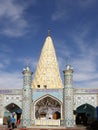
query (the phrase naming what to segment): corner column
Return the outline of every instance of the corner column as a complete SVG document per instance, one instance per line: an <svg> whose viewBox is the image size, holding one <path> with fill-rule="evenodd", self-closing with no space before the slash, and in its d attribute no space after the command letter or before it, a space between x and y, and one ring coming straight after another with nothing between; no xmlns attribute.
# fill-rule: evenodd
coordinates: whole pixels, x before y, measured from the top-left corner
<svg viewBox="0 0 98 130"><path fill-rule="evenodd" d="M23 73L23 93L22 97L23 95L22 102L22 125L23 127L27 127L31 125L31 113L32 99L32 89L31 85L32 81L32 74L33 74L28 66L25 68L24 69L22 73Z"/></svg>
<svg viewBox="0 0 98 130"><path fill-rule="evenodd" d="M63 97L63 103L64 107L63 105L64 111L63 109L64 115L63 119L64 117L64 126L67 127L74 127L74 122L73 107L73 102L74 104L73 100L74 102L73 89L72 84L73 74L73 70L70 65L66 65L66 70L63 71L64 75L64 82Z"/></svg>

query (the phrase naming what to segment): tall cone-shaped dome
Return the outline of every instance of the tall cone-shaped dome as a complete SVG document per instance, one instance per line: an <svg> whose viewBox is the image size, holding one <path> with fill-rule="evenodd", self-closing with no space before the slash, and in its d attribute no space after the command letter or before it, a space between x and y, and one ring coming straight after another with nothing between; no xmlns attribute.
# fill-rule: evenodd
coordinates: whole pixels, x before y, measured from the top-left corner
<svg viewBox="0 0 98 130"><path fill-rule="evenodd" d="M53 44L53 42L50 36L47 36L46 40L45 41L44 45L42 49L40 57L37 68L34 78L32 85L33 88L37 88L44 89L44 88L51 89L56 89L61 88L63 87L62 82L59 71L57 60L55 50Z"/></svg>

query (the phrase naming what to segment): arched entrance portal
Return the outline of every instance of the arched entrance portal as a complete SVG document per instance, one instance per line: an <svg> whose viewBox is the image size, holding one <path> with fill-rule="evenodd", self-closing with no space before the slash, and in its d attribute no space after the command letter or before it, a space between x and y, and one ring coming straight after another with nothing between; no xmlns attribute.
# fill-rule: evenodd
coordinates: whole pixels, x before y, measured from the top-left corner
<svg viewBox="0 0 98 130"><path fill-rule="evenodd" d="M86 125L93 121L94 120L96 115L96 111L95 107L92 106L92 105L85 103L87 104L84 104L80 106L76 109L76 124L79 124Z"/></svg>
<svg viewBox="0 0 98 130"><path fill-rule="evenodd" d="M38 121L39 119L40 123L44 122L43 124L38 124L41 125L53 125L53 120L58 126L59 124L59 122L61 118L61 104L57 99L52 97L48 95L48 96L43 97L43 98L38 100L35 104L35 120ZM45 122L46 121L46 124Z"/></svg>
<svg viewBox="0 0 98 130"><path fill-rule="evenodd" d="M4 115L3 124L7 124L7 119L9 115L11 117L14 112L16 120L16 121L20 120L22 112L22 109L20 107L13 103L11 103L5 107Z"/></svg>

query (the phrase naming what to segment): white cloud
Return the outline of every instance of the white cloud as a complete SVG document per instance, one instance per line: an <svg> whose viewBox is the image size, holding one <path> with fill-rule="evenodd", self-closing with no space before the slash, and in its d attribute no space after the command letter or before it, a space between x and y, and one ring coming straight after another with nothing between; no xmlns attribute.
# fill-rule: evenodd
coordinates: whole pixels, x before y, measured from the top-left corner
<svg viewBox="0 0 98 130"><path fill-rule="evenodd" d="M63 9L61 10L58 9L52 16L52 20L55 21L59 19L63 19L65 15L65 13L67 18L68 17L64 10Z"/></svg>
<svg viewBox="0 0 98 130"><path fill-rule="evenodd" d="M12 49L7 45L3 43L0 43L0 54L1 52L0 56L4 54L11 53L12 53Z"/></svg>
<svg viewBox="0 0 98 130"><path fill-rule="evenodd" d="M0 63L0 70L6 67L4 65L3 63Z"/></svg>
<svg viewBox="0 0 98 130"><path fill-rule="evenodd" d="M32 8L29 6L36 6L37 2L36 0L30 1L24 1L8 0L0 0L0 34L1 34L11 37L16 37L23 36L28 33L32 30L33 31L32 33L36 34L39 30L40 26L39 21L39 16L37 16L34 14L33 13L31 18L31 15L29 18L30 13L28 13L28 9L29 7ZM29 21L32 19L32 22Z"/></svg>
<svg viewBox="0 0 98 130"><path fill-rule="evenodd" d="M93 74L95 73L90 73L84 72L86 73L81 72L77 73L74 72L74 81L77 82L89 82L94 81L92 82L96 81L97 78L98 80L98 74L97 73Z"/></svg>
<svg viewBox="0 0 98 130"><path fill-rule="evenodd" d="M96 57L95 53L93 52L96 52L96 48L95 51L93 48L92 51L93 49L92 53L89 46L87 47L86 48L84 43L84 47L82 43L82 48L81 50L82 56L78 57L79 58L74 59L73 65L76 71L74 74L74 81L82 82L81 85L82 87L87 87L85 86L87 85L88 88L89 86L89 85L93 87L93 86L96 87L98 86L98 84L95 84L94 81L95 83L98 78L98 75L96 70L97 68L97 62L95 57ZM86 85L84 85L82 86L83 83L84 84ZM85 44L85 41L84 42ZM81 49L81 46L80 47Z"/></svg>
<svg viewBox="0 0 98 130"><path fill-rule="evenodd" d="M66 6L66 1L62 0L59 1L55 2L55 9L51 17L53 21L55 21L59 19L62 20L66 18L67 16L68 18ZM65 18L65 16L66 16L66 17Z"/></svg>
<svg viewBox="0 0 98 130"><path fill-rule="evenodd" d="M78 71L81 72L85 72L83 73L88 72L95 72L96 70L96 62L93 62L93 58L90 59L90 57L86 57L84 56L77 59L74 59L73 63L73 67L74 65L78 73Z"/></svg>
<svg viewBox="0 0 98 130"><path fill-rule="evenodd" d="M60 68L61 72L62 78L64 77L62 71L62 69L65 69L66 59L67 56L70 56L70 62L69 62L72 66L74 70L73 76L74 78L74 87L83 87L81 88L92 87L97 88L98 86L98 75L97 71L98 67L97 68L98 61L97 63L98 55L98 50L97 52L98 46L98 39L96 38L90 38L90 40L89 41L88 36L90 32L90 27L88 26L81 26L83 27L78 27L78 31L76 30L73 31L75 32L71 32L71 35L69 34L72 44L73 47L75 47L73 50L71 46L69 48L67 42L61 46L57 46L59 51L57 52L60 54L58 58ZM93 44L92 42L93 40ZM76 47L76 51L75 49Z"/></svg>
<svg viewBox="0 0 98 130"><path fill-rule="evenodd" d="M76 88L98 88L98 81L96 80L91 81L93 80L89 81L81 82L73 83L73 87Z"/></svg>
<svg viewBox="0 0 98 130"><path fill-rule="evenodd" d="M23 10L22 6L16 5L14 2L14 0L10 0L4 1L6 0L1 0L0 3L1 1L0 8L0 16L4 17L4 14L7 18L8 17L12 18L13 21L19 18L21 18L21 14L23 11Z"/></svg>
<svg viewBox="0 0 98 130"><path fill-rule="evenodd" d="M12 0L6 0L8 1L4 0L1 0L0 3L0 16L2 27L0 28L2 28L0 33L3 34L7 35L8 36L15 36L15 37L19 36L24 35L24 34L26 30L27 27L28 29L28 24L26 20L24 19L23 14L26 7L23 5L21 5L14 2L16 1Z"/></svg>
<svg viewBox="0 0 98 130"><path fill-rule="evenodd" d="M21 62L24 66L24 67L28 65L30 66L32 71L35 71L37 66L38 61L37 57L35 58L36 57L30 58L31 57L27 58L28 57L24 58L17 58L16 61Z"/></svg>
<svg viewBox="0 0 98 130"><path fill-rule="evenodd" d="M6 69L6 68L9 64L10 66L11 60L8 56L6 59L6 55L2 57L0 55L0 72L2 69Z"/></svg>
<svg viewBox="0 0 98 130"><path fill-rule="evenodd" d="M97 1L95 0L77 0L73 1L73 0L68 1L64 0L57 0L59 1L55 1L55 6L54 11L51 17L51 19L54 21L61 20L65 21L63 20L67 20L73 17L73 15L71 14L78 12L80 12L80 9L82 11L86 10L86 9L91 7L91 8L95 6L93 5L95 5Z"/></svg>
<svg viewBox="0 0 98 130"><path fill-rule="evenodd" d="M10 53L11 55L13 51L10 49L12 48L10 48L6 45L1 43L0 46L0 72L3 68L3 70L7 68L6 67L10 65L11 61L10 57Z"/></svg>
<svg viewBox="0 0 98 130"><path fill-rule="evenodd" d="M3 55L3 58L0 54L1 63L0 64L0 88L22 88L23 86L23 77L20 71L19 72L17 71L11 72L9 69L11 68L9 66L11 65L11 60L13 60L9 58L11 57L7 57ZM26 58L21 58L17 59L16 57L15 61L18 62L20 62L19 65L20 63L24 65L23 67L27 66L26 65ZM29 60L30 65L31 69L32 72L32 68L35 67L36 63L36 58L35 60L29 59ZM31 61L33 65L32 67L31 65ZM8 69L5 68L7 68L8 66Z"/></svg>
<svg viewBox="0 0 98 130"><path fill-rule="evenodd" d="M16 72L12 73L5 72L1 72L0 75L0 88L22 88L23 84L22 74L21 76L20 73Z"/></svg>

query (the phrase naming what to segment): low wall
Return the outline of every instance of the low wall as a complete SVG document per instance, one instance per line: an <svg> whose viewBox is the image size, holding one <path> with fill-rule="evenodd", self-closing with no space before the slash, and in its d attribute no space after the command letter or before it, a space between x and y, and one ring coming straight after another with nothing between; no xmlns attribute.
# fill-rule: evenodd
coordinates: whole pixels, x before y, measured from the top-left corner
<svg viewBox="0 0 98 130"><path fill-rule="evenodd" d="M35 121L35 125L46 126L60 126L60 120L56 120L48 119L36 119Z"/></svg>

